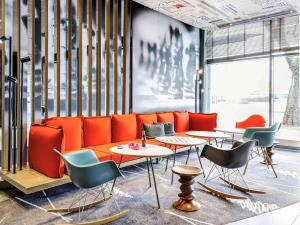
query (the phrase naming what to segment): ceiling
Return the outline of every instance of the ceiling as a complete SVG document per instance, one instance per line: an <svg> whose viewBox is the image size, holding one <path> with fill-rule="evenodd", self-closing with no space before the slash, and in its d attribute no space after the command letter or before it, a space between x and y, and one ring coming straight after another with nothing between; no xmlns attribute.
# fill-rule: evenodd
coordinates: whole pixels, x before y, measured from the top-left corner
<svg viewBox="0 0 300 225"><path fill-rule="evenodd" d="M239 23L243 23L255 20L268 20L272 18L276 18L291 15L296 15L300 13L300 0L134 0L134 1L160 12L174 18L191 25L207 30L213 30L221 27Z"/></svg>

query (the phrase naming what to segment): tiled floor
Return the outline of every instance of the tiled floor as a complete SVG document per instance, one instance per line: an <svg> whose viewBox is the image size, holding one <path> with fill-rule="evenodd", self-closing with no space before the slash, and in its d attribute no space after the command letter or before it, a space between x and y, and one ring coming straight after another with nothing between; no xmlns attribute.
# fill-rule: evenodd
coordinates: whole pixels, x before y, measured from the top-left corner
<svg viewBox="0 0 300 225"><path fill-rule="evenodd" d="M287 207L283 208L267 213L257 216L238 221L233 223L227 224L228 225L300 225L300 202L295 204L294 204Z"/></svg>

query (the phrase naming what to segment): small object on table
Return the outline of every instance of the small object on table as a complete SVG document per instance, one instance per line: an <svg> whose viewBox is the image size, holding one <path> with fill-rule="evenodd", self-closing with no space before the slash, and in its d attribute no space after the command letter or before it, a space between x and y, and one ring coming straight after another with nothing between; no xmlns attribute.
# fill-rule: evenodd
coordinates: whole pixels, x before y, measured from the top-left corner
<svg viewBox="0 0 300 225"><path fill-rule="evenodd" d="M181 198L173 203L173 207L177 209L182 211L189 212L196 211L200 209L200 204L195 200L195 196L193 193L193 188L192 186L194 182L194 177L195 177L203 173L202 169L199 168L199 167L187 165L178 165L180 166L175 166L172 168L172 172L180 176L179 183L180 181L181 185L180 187L181 193L177 195Z"/></svg>

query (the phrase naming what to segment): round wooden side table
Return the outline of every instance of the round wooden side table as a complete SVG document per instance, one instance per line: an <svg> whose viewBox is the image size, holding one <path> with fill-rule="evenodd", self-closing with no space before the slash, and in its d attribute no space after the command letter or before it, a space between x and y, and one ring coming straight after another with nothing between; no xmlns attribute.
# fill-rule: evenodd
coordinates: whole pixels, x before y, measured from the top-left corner
<svg viewBox="0 0 300 225"><path fill-rule="evenodd" d="M178 194L179 198L181 198L173 203L173 207L177 209L182 211L189 212L196 211L200 209L200 205L195 199L195 195L193 194L193 190L194 190L192 186L194 182L194 178L199 175L203 173L203 170L198 167L194 166L186 165L177 165L179 166L174 166L172 169L173 173L174 173L180 176L179 182L181 183L180 189L182 193Z"/></svg>

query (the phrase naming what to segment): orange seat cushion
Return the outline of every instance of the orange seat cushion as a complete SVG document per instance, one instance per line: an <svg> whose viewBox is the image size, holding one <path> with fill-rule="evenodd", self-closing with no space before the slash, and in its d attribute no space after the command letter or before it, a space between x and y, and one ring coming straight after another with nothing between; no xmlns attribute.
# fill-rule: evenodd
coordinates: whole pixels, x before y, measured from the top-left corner
<svg viewBox="0 0 300 225"><path fill-rule="evenodd" d="M136 115L137 125L137 137L140 138L142 137L142 132L144 123L145 124L150 124L157 123L157 115L155 114L138 114Z"/></svg>
<svg viewBox="0 0 300 225"><path fill-rule="evenodd" d="M98 116L100 117L93 116L95 117L84 117L83 120L83 129L84 145L85 147L99 145L111 143L111 118L102 116L104 117Z"/></svg>
<svg viewBox="0 0 300 225"><path fill-rule="evenodd" d="M181 132L188 131L189 129L189 116L188 112L174 112L175 131L176 132Z"/></svg>
<svg viewBox="0 0 300 225"><path fill-rule="evenodd" d="M74 150L78 150L82 148L83 146L83 138L82 121L82 117L54 117L56 118L52 118L46 119L42 122L49 126L54 126L59 127L60 125L63 129L64 133L65 149L66 153Z"/></svg>
<svg viewBox="0 0 300 225"><path fill-rule="evenodd" d="M172 112L168 112L166 113L157 113L157 121L160 123L174 123L174 116Z"/></svg>
<svg viewBox="0 0 300 225"><path fill-rule="evenodd" d="M63 132L62 128L49 127L45 125L39 124L35 124L31 126L29 134L28 159L30 168L31 168L49 177L54 178L61 178L64 174L64 165L63 161L58 154L53 151L53 149L57 149L58 151L63 152L64 147L63 146Z"/></svg>
<svg viewBox="0 0 300 225"><path fill-rule="evenodd" d="M112 154L101 151L97 151L93 149L89 148L87 148L93 150L93 151L96 155L99 160L99 161L103 162L104 161L112 160Z"/></svg>
<svg viewBox="0 0 300 225"><path fill-rule="evenodd" d="M116 114L112 115L112 142L128 141L133 140L137 138L137 131L136 114L135 114L114 115Z"/></svg>
<svg viewBox="0 0 300 225"><path fill-rule="evenodd" d="M215 129L217 126L217 113L204 114L200 113L189 113L189 126L190 130L209 131L214 131L214 127Z"/></svg>

